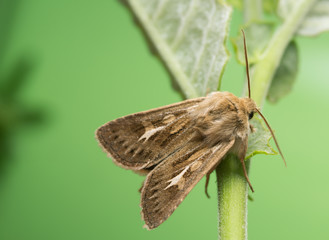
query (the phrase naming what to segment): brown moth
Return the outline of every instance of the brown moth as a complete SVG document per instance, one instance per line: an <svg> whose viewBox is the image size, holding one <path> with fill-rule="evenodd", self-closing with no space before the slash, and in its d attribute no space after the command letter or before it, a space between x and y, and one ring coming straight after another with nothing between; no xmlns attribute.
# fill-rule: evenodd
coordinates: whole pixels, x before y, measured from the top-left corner
<svg viewBox="0 0 329 240"><path fill-rule="evenodd" d="M141 214L147 229L152 229L157 227L168 218L191 190L206 174L207 177L206 186L207 186L210 174L228 153L236 154L239 158L243 167L245 177L252 191L254 191L250 183L245 166L245 158L248 142L248 134L254 130L249 122L255 113L259 113L269 128L282 157L282 154L272 131L264 117L260 112L255 103L250 97L250 89L248 63L244 37L244 42L249 92L249 97L239 98L228 92L214 92L204 97L192 99L147 111L126 116L109 122L99 128L96 132L96 136L100 144L118 166L135 171L148 174L141 190L141 204L142 210Z"/></svg>

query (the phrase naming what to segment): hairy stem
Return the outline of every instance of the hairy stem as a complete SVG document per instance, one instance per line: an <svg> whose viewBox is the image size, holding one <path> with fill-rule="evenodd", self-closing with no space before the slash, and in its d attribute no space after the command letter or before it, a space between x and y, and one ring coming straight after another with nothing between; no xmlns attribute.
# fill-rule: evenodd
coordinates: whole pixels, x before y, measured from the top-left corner
<svg viewBox="0 0 329 240"><path fill-rule="evenodd" d="M219 221L219 239L247 239L247 207L248 187L245 183L245 180L242 167L240 162L238 158L234 155L228 155L221 163L216 170L217 175L218 191Z"/></svg>
<svg viewBox="0 0 329 240"><path fill-rule="evenodd" d="M247 239L247 201L248 189L247 182L241 174L242 170L241 164L237 158L229 154L219 166L216 170L217 175L218 193L219 225L219 239L224 240L243 240ZM273 77L286 47L293 37L299 25L316 0L301 0L297 6L292 11L290 15L277 30L272 38L266 51L263 56L262 60L255 64L251 73L251 96L258 105L262 107ZM249 160L246 164L249 165Z"/></svg>

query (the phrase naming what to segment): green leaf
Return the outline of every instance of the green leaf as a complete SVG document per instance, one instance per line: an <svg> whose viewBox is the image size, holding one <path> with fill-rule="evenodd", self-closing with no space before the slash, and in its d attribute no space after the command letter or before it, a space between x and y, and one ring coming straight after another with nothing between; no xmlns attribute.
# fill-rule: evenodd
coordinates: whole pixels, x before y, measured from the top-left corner
<svg viewBox="0 0 329 240"><path fill-rule="evenodd" d="M297 46L295 42L291 41L287 47L285 51L279 66L277 69L273 79L270 86L268 93L267 98L270 102L275 103L281 98L288 94L291 90L295 81L297 76L298 66L298 55Z"/></svg>
<svg viewBox="0 0 329 240"><path fill-rule="evenodd" d="M263 9L264 12L272 14L272 13L276 13L276 11L278 3L279 0L265 0L261 1L261 0L259 1L260 9ZM236 9L240 10L248 8L253 8L258 7L254 5L254 3L256 1L252 1L252 5L250 5L250 0L249 1L237 0L227 0L226 2Z"/></svg>
<svg viewBox="0 0 329 240"><path fill-rule="evenodd" d="M298 35L307 36L314 36L329 30L329 0L317 0L314 4L310 9L304 18L301 22L296 32ZM297 7L297 9L302 1L300 0L280 0L278 10L278 15L283 19L289 18L289 16L292 10Z"/></svg>
<svg viewBox="0 0 329 240"><path fill-rule="evenodd" d="M241 0L227 0L226 2L233 7L239 9L240 11L243 7L243 1Z"/></svg>
<svg viewBox="0 0 329 240"><path fill-rule="evenodd" d="M289 13L291 13L294 8L298 7L301 1L299 0L280 0L278 6L277 10L277 14L283 19L285 19L289 17Z"/></svg>
<svg viewBox="0 0 329 240"><path fill-rule="evenodd" d="M314 36L329 30L329 0L319 0L310 11L300 26L297 32L299 35L308 36Z"/></svg>
<svg viewBox="0 0 329 240"><path fill-rule="evenodd" d="M262 59L262 55L268 44L271 37L272 37L275 25L271 22L252 22L242 27L245 31L247 47L249 64L256 63ZM244 53L243 40L241 32L239 32L237 37L232 40L233 45L235 50L237 59L241 64L245 64L245 58Z"/></svg>
<svg viewBox="0 0 329 240"><path fill-rule="evenodd" d="M196 0L192 1L184 0L179 1L175 0L161 1L139 0L129 0L129 4L143 26L169 70L178 83L186 97L191 98L205 95L209 92L217 90L221 76L228 59L228 53L225 46L232 9L222 1L208 0Z"/></svg>
<svg viewBox="0 0 329 240"><path fill-rule="evenodd" d="M265 12L270 13L276 13L277 9L278 3L279 0L263 0L263 8Z"/></svg>
<svg viewBox="0 0 329 240"><path fill-rule="evenodd" d="M253 126L255 131L254 132L249 134L248 143L248 147L245 160L246 160L257 154L276 155L277 153L269 144L269 142L271 138L272 137L270 132L264 125L262 120L256 116L255 115L251 121L250 121Z"/></svg>

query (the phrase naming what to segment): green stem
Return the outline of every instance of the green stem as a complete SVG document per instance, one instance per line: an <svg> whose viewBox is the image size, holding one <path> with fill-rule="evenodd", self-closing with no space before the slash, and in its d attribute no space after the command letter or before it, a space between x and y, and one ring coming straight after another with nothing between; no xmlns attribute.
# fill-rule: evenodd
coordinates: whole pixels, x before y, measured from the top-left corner
<svg viewBox="0 0 329 240"><path fill-rule="evenodd" d="M229 154L222 162L216 170L217 175L218 189L219 226L219 239L224 240L238 240L247 239L247 202L248 188L246 180L241 176L242 166L238 159ZM262 106L267 95L268 90L275 72L279 64L285 49L293 37L299 25L316 0L301 0L298 5L292 9L290 16L286 20L277 30L270 42L266 52L264 54L262 60L255 64L251 73L251 89L252 97L258 106ZM249 165L249 161L245 162Z"/></svg>
<svg viewBox="0 0 329 240"><path fill-rule="evenodd" d="M218 190L219 222L219 239L247 239L247 208L248 186L246 185L242 167L241 168L241 163L238 158L234 155L228 155L221 163L216 170L217 176Z"/></svg>
<svg viewBox="0 0 329 240"><path fill-rule="evenodd" d="M252 70L251 85L252 93L252 97L255 102L261 107L267 95L268 90L276 70L280 62L282 56L288 44L293 37L298 27L305 16L316 0L304 0L299 2L299 6L295 7L291 12L290 16L286 20L277 30L272 38L266 51L263 56L262 60L257 63Z"/></svg>

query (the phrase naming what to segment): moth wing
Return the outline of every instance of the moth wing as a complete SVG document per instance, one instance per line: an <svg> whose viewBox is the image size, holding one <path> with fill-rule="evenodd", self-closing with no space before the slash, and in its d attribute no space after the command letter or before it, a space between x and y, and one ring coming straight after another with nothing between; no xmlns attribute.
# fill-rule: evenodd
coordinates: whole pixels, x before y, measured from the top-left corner
<svg viewBox="0 0 329 240"><path fill-rule="evenodd" d="M186 137L190 136L191 130L190 111L193 111L194 106L204 100L204 97L201 97L173 104L147 111L129 115L109 122L97 129L96 133L96 137L102 147L112 158L116 164L127 169L138 170L148 168L156 164L178 148L187 141Z"/></svg>
<svg viewBox="0 0 329 240"><path fill-rule="evenodd" d="M201 179L201 178L217 165L231 148L233 146L235 139L227 142L223 142L210 148L202 145L203 144L196 144L192 141L187 143L184 147L175 152L153 169L148 175L146 179L142 190L141 197L142 217L145 222L148 229L152 229L158 226L170 216L191 190Z"/></svg>

